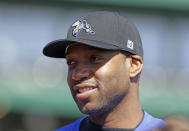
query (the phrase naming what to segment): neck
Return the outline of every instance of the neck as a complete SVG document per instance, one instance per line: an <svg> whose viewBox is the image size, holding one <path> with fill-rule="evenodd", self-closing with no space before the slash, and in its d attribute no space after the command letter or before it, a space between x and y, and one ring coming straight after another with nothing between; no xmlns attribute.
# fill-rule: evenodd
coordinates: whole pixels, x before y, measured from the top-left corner
<svg viewBox="0 0 189 131"><path fill-rule="evenodd" d="M135 127L139 124L143 117L143 112L140 105L138 91L138 87L131 86L131 87L126 95L122 101L113 109L107 113L106 113L99 115L92 115L90 116L90 120L99 125L106 126L106 127L119 128L125 128L130 129L137 128Z"/></svg>

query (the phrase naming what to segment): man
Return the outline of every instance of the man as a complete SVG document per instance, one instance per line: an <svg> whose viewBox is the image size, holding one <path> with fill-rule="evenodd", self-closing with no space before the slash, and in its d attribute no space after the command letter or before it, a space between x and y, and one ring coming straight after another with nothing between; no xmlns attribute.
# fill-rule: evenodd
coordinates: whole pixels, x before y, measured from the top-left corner
<svg viewBox="0 0 189 131"><path fill-rule="evenodd" d="M68 31L67 38L54 41L50 43L44 48L43 52L46 56L60 58L64 58L67 60L68 72L67 80L73 97L81 112L89 116L76 121L71 124L56 130L57 131L135 131L146 131L165 126L165 121L153 117L141 108L139 100L139 79L143 64L143 50L141 40L138 32L135 26L125 18L114 12L93 12L86 16L80 18L72 24Z"/></svg>

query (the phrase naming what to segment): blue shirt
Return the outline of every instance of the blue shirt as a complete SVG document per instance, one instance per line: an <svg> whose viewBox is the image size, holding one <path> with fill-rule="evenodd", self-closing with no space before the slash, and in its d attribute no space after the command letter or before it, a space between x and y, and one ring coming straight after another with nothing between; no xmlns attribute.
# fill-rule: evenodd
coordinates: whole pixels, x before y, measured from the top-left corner
<svg viewBox="0 0 189 131"><path fill-rule="evenodd" d="M166 125L165 121L162 120L154 117L149 114L146 112L144 112L144 116L142 121L141 122L134 130L135 131L150 131L154 129L166 126ZM77 120L74 122L61 128L54 130L55 131L79 131L80 125L82 121L85 118L80 118L82 119Z"/></svg>

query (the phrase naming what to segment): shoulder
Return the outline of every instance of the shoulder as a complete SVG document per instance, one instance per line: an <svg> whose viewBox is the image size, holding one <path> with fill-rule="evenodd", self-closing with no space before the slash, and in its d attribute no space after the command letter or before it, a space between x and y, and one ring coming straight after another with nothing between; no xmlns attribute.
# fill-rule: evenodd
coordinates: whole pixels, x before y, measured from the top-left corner
<svg viewBox="0 0 189 131"><path fill-rule="evenodd" d="M165 121L161 119L157 118L154 117L146 112L144 112L144 116L143 119L139 125L136 129L135 131L148 131L158 128L163 127L167 125Z"/></svg>
<svg viewBox="0 0 189 131"><path fill-rule="evenodd" d="M54 131L79 131L79 129L81 122L84 118L80 118L82 119L79 119L70 124L67 125L57 129L53 130Z"/></svg>

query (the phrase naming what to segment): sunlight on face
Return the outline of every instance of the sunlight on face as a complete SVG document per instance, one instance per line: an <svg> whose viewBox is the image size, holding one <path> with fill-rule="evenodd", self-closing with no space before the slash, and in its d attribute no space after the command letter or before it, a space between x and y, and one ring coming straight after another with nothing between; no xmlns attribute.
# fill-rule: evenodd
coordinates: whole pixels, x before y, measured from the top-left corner
<svg viewBox="0 0 189 131"><path fill-rule="evenodd" d="M74 99L78 106L81 112L88 114L97 114L105 112L110 110L119 103L121 99L125 96L128 90L129 86L129 77L128 72L125 65L125 56L118 51L111 51L98 49L93 47L82 44L77 43L70 46L68 50L66 58L68 66L68 73L67 80Z"/></svg>

